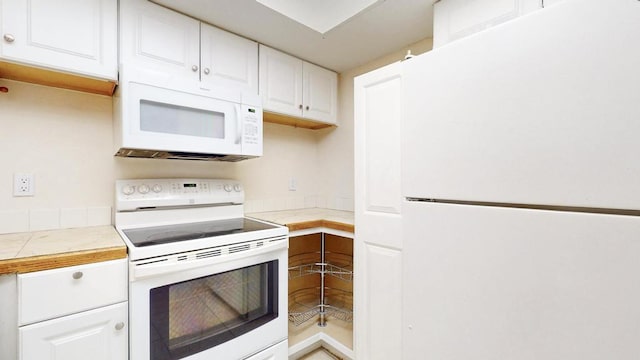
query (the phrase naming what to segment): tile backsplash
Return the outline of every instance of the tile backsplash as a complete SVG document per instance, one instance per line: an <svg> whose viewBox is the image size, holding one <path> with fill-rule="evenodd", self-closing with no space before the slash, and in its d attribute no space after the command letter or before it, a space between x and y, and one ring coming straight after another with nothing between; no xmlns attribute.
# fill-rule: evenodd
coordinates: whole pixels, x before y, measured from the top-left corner
<svg viewBox="0 0 640 360"><path fill-rule="evenodd" d="M97 207L77 208L57 208L41 209L0 211L0 234L32 231L36 231L93 226L108 225L112 224L112 210L110 206L95 206Z"/></svg>
<svg viewBox="0 0 640 360"><path fill-rule="evenodd" d="M246 200L244 206L245 213L251 213L275 211L291 210L307 208L324 208L347 211L353 211L353 198L316 196L311 196L286 197L278 198L274 198L251 200Z"/></svg>

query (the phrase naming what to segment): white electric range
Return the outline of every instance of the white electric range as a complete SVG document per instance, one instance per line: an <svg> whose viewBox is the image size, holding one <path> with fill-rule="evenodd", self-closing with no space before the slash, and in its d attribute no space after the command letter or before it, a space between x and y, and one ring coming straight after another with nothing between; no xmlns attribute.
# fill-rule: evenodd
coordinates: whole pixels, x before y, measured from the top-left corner
<svg viewBox="0 0 640 360"><path fill-rule="evenodd" d="M233 180L213 179L141 179L143 180L116 180L116 202L115 225L128 247L130 267L129 311L130 315L130 360L217 359L287 359L287 265L288 233L287 227L244 217L243 209L244 193L241 183Z"/></svg>

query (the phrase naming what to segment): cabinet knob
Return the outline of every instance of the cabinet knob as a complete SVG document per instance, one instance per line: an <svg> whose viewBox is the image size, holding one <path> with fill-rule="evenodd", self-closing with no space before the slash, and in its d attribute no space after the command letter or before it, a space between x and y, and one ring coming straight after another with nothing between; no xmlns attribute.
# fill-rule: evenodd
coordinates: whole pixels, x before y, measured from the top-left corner
<svg viewBox="0 0 640 360"><path fill-rule="evenodd" d="M309 110L309 106L306 106L305 110L306 108L307 112Z"/></svg>
<svg viewBox="0 0 640 360"><path fill-rule="evenodd" d="M125 326L124 322L117 322L115 326L115 330L122 330Z"/></svg>
<svg viewBox="0 0 640 360"><path fill-rule="evenodd" d="M301 103L299 106L300 111L301 110L303 109L303 105Z"/></svg>
<svg viewBox="0 0 640 360"><path fill-rule="evenodd" d="M194 72L198 71L198 67L197 65L193 65L192 67L192 71Z"/></svg>
<svg viewBox="0 0 640 360"><path fill-rule="evenodd" d="M73 279L79 279L83 277L83 272L77 271L79 272L74 272L72 275Z"/></svg>
<svg viewBox="0 0 640 360"><path fill-rule="evenodd" d="M11 34L4 34L4 36L3 37L6 42L11 43L15 41L15 37Z"/></svg>
<svg viewBox="0 0 640 360"><path fill-rule="evenodd" d="M210 73L210 69L209 68L205 68L204 70L204 74L208 75Z"/></svg>

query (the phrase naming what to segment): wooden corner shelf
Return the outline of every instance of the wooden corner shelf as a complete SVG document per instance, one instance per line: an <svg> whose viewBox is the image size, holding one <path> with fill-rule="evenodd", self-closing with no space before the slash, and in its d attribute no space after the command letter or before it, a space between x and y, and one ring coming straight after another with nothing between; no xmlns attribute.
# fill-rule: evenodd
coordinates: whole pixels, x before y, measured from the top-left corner
<svg viewBox="0 0 640 360"><path fill-rule="evenodd" d="M300 118L290 116L266 111L263 114L263 121L265 122L296 127L301 128L316 130L327 128L336 127L336 125L332 124L322 123Z"/></svg>

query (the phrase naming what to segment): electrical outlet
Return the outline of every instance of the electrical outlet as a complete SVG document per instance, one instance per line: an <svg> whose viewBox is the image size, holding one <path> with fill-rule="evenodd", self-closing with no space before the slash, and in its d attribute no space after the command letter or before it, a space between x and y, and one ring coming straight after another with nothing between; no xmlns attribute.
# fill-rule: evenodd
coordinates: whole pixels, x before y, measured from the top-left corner
<svg viewBox="0 0 640 360"><path fill-rule="evenodd" d="M23 173L15 173L14 176L14 197L27 196L34 196L34 178L33 174Z"/></svg>
<svg viewBox="0 0 640 360"><path fill-rule="evenodd" d="M296 191L297 189L297 181L295 177L291 177L289 180L289 191Z"/></svg>

